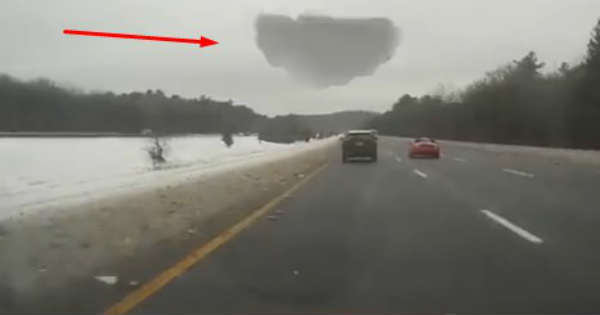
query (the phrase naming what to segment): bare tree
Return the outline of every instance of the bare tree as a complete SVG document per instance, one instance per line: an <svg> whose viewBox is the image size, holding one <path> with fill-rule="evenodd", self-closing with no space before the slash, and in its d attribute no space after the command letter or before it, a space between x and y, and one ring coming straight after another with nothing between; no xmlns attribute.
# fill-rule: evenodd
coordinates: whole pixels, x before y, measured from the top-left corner
<svg viewBox="0 0 600 315"><path fill-rule="evenodd" d="M233 136L232 132L229 130L227 130L222 133L222 140L229 149L233 144L234 143Z"/></svg>
<svg viewBox="0 0 600 315"><path fill-rule="evenodd" d="M165 163L166 161L165 157L168 145L168 141L163 137L155 133L152 133L149 138L150 144L149 146L145 148L145 149L149 156L152 162L153 168L155 169L159 168L161 164Z"/></svg>

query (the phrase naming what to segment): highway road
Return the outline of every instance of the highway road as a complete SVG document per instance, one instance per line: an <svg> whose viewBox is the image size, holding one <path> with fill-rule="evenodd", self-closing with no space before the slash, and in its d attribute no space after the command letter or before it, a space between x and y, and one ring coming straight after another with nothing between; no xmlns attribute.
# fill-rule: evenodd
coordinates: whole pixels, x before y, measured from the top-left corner
<svg viewBox="0 0 600 315"><path fill-rule="evenodd" d="M382 137L379 141L379 159L377 163L361 162L342 164L340 151L332 152L329 163L290 195L271 205L268 213L195 263L164 286L129 303L128 313L167 313L172 314L205 313L410 313L599 313L600 306L600 171L597 167L529 154L499 153L442 142L442 159L407 159L407 143L405 139ZM77 290L82 297L53 310L102 312L127 296L131 288L105 288L100 291L82 286ZM163 265L163 271L179 256L165 254L152 260L132 261L125 271L134 274L141 270ZM37 309L49 311L47 304Z"/></svg>
<svg viewBox="0 0 600 315"><path fill-rule="evenodd" d="M268 217L263 218L133 309L134 313L327 313L600 313L600 172L588 166L530 156L504 154L443 144L443 157L439 160L411 160L406 158L407 142L397 138L381 138L378 163L341 163L339 156L333 156L327 167L299 190L279 204Z"/></svg>

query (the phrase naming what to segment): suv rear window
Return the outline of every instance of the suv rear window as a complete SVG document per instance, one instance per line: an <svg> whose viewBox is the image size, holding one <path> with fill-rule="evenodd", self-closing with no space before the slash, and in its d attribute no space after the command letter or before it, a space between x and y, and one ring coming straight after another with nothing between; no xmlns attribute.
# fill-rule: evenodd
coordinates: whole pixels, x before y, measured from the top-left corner
<svg viewBox="0 0 600 315"><path fill-rule="evenodd" d="M354 140L358 139L371 141L370 140L375 140L375 136L369 133L357 133L355 134L348 134L346 138L348 140Z"/></svg>

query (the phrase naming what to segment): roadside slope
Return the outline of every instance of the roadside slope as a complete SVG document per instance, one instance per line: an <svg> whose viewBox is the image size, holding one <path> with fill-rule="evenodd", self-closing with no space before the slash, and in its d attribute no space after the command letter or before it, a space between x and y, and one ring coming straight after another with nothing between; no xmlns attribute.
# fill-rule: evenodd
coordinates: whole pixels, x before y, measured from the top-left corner
<svg viewBox="0 0 600 315"><path fill-rule="evenodd" d="M182 256L191 248L208 240L216 234L244 217L250 212L281 193L316 168L327 162L329 152L335 147L335 139L321 141L303 150L283 153L271 158L244 164L232 165L189 179L185 182L158 187L151 190L96 200L88 203L2 222L3 239L0 243L0 255L7 258L0 271L2 299L0 308L10 312L46 312L50 310L69 311L95 311L94 305L104 305L115 294L122 294L119 289L107 294L76 294L82 288L89 290L101 289L107 285L98 281L93 277L105 275L117 276L118 285L124 285L123 291L130 289L128 282L139 283ZM126 280L124 276L136 278ZM88 298L85 302L77 299Z"/></svg>

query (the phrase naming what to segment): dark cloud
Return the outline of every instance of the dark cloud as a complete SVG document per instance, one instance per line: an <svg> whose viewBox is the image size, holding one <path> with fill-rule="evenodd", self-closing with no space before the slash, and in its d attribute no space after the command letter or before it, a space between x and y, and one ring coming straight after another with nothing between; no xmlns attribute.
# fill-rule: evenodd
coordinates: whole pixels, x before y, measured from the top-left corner
<svg viewBox="0 0 600 315"><path fill-rule="evenodd" d="M367 76L373 74L377 67L388 60L393 56L399 41L399 31L389 19L383 18L335 18L323 16L300 15L296 20L283 15L263 14L256 18L257 45L263 53L270 64L275 67L282 67L293 77L304 83L316 87L325 87L335 85L344 85L357 76Z"/></svg>

